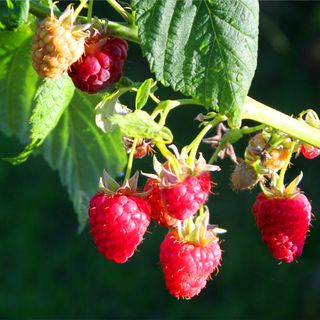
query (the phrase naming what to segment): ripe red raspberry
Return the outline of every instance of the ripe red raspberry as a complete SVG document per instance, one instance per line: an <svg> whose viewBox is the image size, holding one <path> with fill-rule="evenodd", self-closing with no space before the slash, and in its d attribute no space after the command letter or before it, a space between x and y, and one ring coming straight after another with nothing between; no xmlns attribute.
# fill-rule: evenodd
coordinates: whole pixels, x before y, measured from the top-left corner
<svg viewBox="0 0 320 320"><path fill-rule="evenodd" d="M128 44L125 40L118 38L109 39L105 37L101 39L101 37L95 37L86 44L85 54L76 62L72 65L69 71L69 75L72 79L75 86L81 90L90 93L95 93L118 81L121 76L124 63L127 57Z"/></svg>
<svg viewBox="0 0 320 320"><path fill-rule="evenodd" d="M190 243L184 240L179 239L178 233L175 229L167 235L161 245L160 250L160 259L167 288L170 293L177 298L184 298L189 299L199 294L202 289L206 286L206 283L211 274L219 267L222 253L218 241L212 241L204 245Z"/></svg>
<svg viewBox="0 0 320 320"><path fill-rule="evenodd" d="M161 189L161 195L164 201L167 210L170 215L175 218L179 220L183 220L188 218L192 216L197 212L201 205L205 203L211 188L211 183L210 174L207 172L203 172L196 176L188 176L182 181L172 185L164 186Z"/></svg>
<svg viewBox="0 0 320 320"><path fill-rule="evenodd" d="M304 157L308 159L312 159L320 155L320 149L314 146L307 144L303 144L302 146L301 144L300 150Z"/></svg>
<svg viewBox="0 0 320 320"><path fill-rule="evenodd" d="M60 75L69 68L69 66L80 58L84 51L85 35L81 30L75 29L71 22L75 19L72 6L68 6L64 13L58 19L54 17L53 13L39 24L36 29L32 45L32 63L34 68L41 77L52 78L58 77Z"/></svg>
<svg viewBox="0 0 320 320"><path fill-rule="evenodd" d="M148 201L152 209L151 214L151 218L155 220L155 222L165 227L171 228L176 226L178 221L178 220L169 215L165 207L163 200L161 196L160 187L160 182L156 179L149 178L146 183L144 187L144 192L151 190L151 191L147 197L147 201Z"/></svg>
<svg viewBox="0 0 320 320"><path fill-rule="evenodd" d="M253 211L258 228L262 235L262 239L273 254L274 258L289 263L299 257L302 253L307 232L309 228L311 216L311 206L309 201L303 194L299 193L290 198L282 197L268 197L263 193L259 193L253 206Z"/></svg>
<svg viewBox="0 0 320 320"><path fill-rule="evenodd" d="M317 114L314 110L310 109L303 111L300 115L299 120L300 120L306 123L311 126L320 130L320 122L319 118ZM301 153L303 154L305 158L310 159L312 159L320 155L320 149L312 145L303 143L300 148Z"/></svg>
<svg viewBox="0 0 320 320"><path fill-rule="evenodd" d="M144 199L128 195L115 194L110 195L100 192L94 195L89 204L89 222L93 238L99 252L103 254L107 259L115 261L117 263L124 263L132 256L137 247L142 241L145 233L150 222L150 215L151 209L149 205Z"/></svg>

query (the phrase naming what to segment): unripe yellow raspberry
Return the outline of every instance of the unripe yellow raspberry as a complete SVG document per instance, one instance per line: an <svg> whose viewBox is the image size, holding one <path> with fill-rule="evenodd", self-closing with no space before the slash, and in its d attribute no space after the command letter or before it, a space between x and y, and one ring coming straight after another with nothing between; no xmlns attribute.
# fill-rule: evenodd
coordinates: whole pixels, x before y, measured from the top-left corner
<svg viewBox="0 0 320 320"><path fill-rule="evenodd" d="M78 60L84 52L84 47L86 34L82 31L83 29L73 25L74 18L74 12L72 6L68 6L62 15L57 19L53 13L48 17L46 18L37 26L32 46L32 63L35 70L41 77L50 78L56 78L69 68L69 66Z"/></svg>

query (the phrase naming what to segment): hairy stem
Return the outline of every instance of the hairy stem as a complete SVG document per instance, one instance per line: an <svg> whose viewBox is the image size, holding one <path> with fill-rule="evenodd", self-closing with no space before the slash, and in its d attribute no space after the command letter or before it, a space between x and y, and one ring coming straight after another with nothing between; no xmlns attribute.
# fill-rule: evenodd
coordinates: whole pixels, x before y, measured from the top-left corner
<svg viewBox="0 0 320 320"><path fill-rule="evenodd" d="M272 108L257 101L247 96L244 106L244 111L242 115L242 119L248 119L263 123L291 136L293 138L301 140L309 144L316 146L320 148L320 130L313 127L309 125L302 121L300 121Z"/></svg>

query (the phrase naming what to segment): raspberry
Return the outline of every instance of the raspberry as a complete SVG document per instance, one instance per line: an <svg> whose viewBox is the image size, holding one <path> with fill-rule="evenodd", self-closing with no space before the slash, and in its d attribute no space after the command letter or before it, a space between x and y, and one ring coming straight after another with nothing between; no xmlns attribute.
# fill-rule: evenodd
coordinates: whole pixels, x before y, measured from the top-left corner
<svg viewBox="0 0 320 320"><path fill-rule="evenodd" d="M206 283L211 274L219 267L222 253L218 241L212 241L205 245L194 244L184 240L179 240L178 232L174 230L167 235L161 245L160 250L160 260L161 262L167 289L171 294L177 298L184 298L189 299L199 294L202 289L206 286Z"/></svg>
<svg viewBox="0 0 320 320"><path fill-rule="evenodd" d="M103 254L107 259L115 261L117 263L125 263L133 254L137 247L142 241L145 233L150 222L150 213L151 209L149 205L144 199L128 195L115 194L109 195L99 192L94 195L89 204L89 222L93 238L99 252Z"/></svg>
<svg viewBox="0 0 320 320"><path fill-rule="evenodd" d="M300 115L300 119L298 120L301 120L305 122L309 125L315 128L320 129L320 122L319 118L317 114L314 110L310 109L309 109L305 111L303 111ZM300 148L301 153L303 154L305 158L310 159L312 159L320 155L320 149L312 145L303 143Z"/></svg>
<svg viewBox="0 0 320 320"><path fill-rule="evenodd" d="M258 228L262 235L262 239L272 253L275 259L289 263L300 256L302 252L307 233L309 228L311 216L311 206L309 201L303 194L299 193L290 198L282 197L268 197L263 193L259 193L253 206L253 211Z"/></svg>
<svg viewBox="0 0 320 320"><path fill-rule="evenodd" d="M83 32L79 31L74 31L72 23L69 22L73 20L73 8L69 5L59 19L55 18L53 14L45 19L37 26L32 45L32 63L35 70L41 77L50 78L56 78L69 68L69 66L80 58L84 51L84 46L85 40Z"/></svg>
<svg viewBox="0 0 320 320"><path fill-rule="evenodd" d="M144 187L144 192L151 190L151 191L148 196L147 199L152 209L151 214L151 218L157 223L165 227L171 228L176 226L178 221L178 220L170 216L167 211L164 204L163 200L161 196L160 187L160 182L156 179L149 178L146 183Z"/></svg>
<svg viewBox="0 0 320 320"><path fill-rule="evenodd" d="M128 45L126 41L120 38L107 39L107 37L101 38L99 35L89 40L86 44L85 54L77 61L72 65L68 73L76 87L82 91L90 93L95 93L118 81L122 74L123 66L127 56Z"/></svg>
<svg viewBox="0 0 320 320"><path fill-rule="evenodd" d="M254 164L256 170L260 173L269 173L270 170L277 171L281 169L284 165L289 154L289 150L290 138L286 139L280 144L275 147L275 146L270 145L269 141L272 140L272 136L268 137L266 132L260 132L250 139L247 147L245 152L245 156L246 162L250 164Z"/></svg>
<svg viewBox="0 0 320 320"><path fill-rule="evenodd" d="M179 220L183 220L188 218L192 216L197 212L201 205L205 203L211 188L211 183L210 174L206 172L202 172L199 176L188 176L182 181L172 185L164 186L161 189L161 195L164 201L167 210L170 215L175 218Z"/></svg>
<svg viewBox="0 0 320 320"><path fill-rule="evenodd" d="M232 171L231 179L232 189L235 190L242 190L251 189L258 183L260 178L252 166L248 164L243 161L240 161L236 166L233 172Z"/></svg>
<svg viewBox="0 0 320 320"><path fill-rule="evenodd" d="M301 144L300 150L304 157L308 159L312 159L320 155L320 149L314 146L307 144L303 144L302 146Z"/></svg>

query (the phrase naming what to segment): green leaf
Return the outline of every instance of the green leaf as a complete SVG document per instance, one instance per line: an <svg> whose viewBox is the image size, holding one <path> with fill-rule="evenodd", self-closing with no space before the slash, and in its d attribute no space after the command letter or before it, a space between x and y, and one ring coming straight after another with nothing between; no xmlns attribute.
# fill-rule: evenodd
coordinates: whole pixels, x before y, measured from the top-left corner
<svg viewBox="0 0 320 320"><path fill-rule="evenodd" d="M133 9L136 10L136 21L138 26L142 50L149 62L151 70L155 73L157 80L188 96L198 99L209 109L213 109L229 117L230 125L237 127L240 123L242 105L250 87L256 66L257 56L258 28L258 0L200 0L132 0Z"/></svg>
<svg viewBox="0 0 320 320"><path fill-rule="evenodd" d="M5 28L9 30L13 30L18 28L22 25L27 22L28 18L29 6L29 0L9 0L5 1L0 1L0 22Z"/></svg>
<svg viewBox="0 0 320 320"><path fill-rule="evenodd" d="M69 76L65 72L61 77L54 79L46 79L37 90L33 103L33 110L30 122L32 126L31 131L31 140L42 139L46 138L51 131L57 124L61 116L71 101L75 90L73 83Z"/></svg>
<svg viewBox="0 0 320 320"><path fill-rule="evenodd" d="M119 127L111 121L110 122L110 117L115 114L124 115L131 111L130 109L123 105L118 101L119 95L119 91L118 91L99 102L95 109L96 115L96 124L103 132L108 133L113 131Z"/></svg>
<svg viewBox="0 0 320 320"><path fill-rule="evenodd" d="M87 215L88 201L97 190L99 178L102 174L104 167L111 176L115 176L123 169L126 162L126 154L122 145L119 131L108 134L104 134L94 123L94 107L98 101L96 101L96 97L87 95L76 91L71 103L60 120L58 125L45 141L42 148L42 153L52 168L59 171L62 184L67 186L68 192L72 200L79 219L80 228L83 228L87 220Z"/></svg>
<svg viewBox="0 0 320 320"><path fill-rule="evenodd" d="M168 128L160 126L159 124L155 122L147 112L141 110L137 110L126 115L114 114L110 116L110 120L114 125L118 125L123 135L132 138L147 138L152 139L157 141L161 140L167 143L171 143L173 139L172 133Z"/></svg>
<svg viewBox="0 0 320 320"><path fill-rule="evenodd" d="M68 106L72 98L75 88L69 76L65 72L62 76L55 79L45 79L36 92L33 102L33 108L32 115L30 118L30 123L32 127L30 131L30 138L31 142L25 148L17 157L3 159L15 165L21 164L26 161L33 151L39 147L48 135L55 127L67 106Z"/></svg>
<svg viewBox="0 0 320 320"><path fill-rule="evenodd" d="M49 135L41 147L40 152L49 163L51 167L59 171L62 182L67 188L82 226L86 222L87 201L96 192L100 176L105 167L111 175L115 176L122 171L126 163L126 154L121 142L120 133L104 134L94 123L95 116L94 107L98 102L98 97L86 95L76 91L68 107L63 114L54 130ZM8 135L17 135L23 144L28 143L28 134L30 130L28 120L31 115L32 102L40 82L31 64L31 31L28 27L23 30L15 32L0 31L0 130ZM40 129L34 130L34 136L41 135L42 125L39 121L36 127ZM48 108L55 103L49 100ZM58 93L55 98L63 99ZM49 113L55 111L47 109Z"/></svg>
<svg viewBox="0 0 320 320"><path fill-rule="evenodd" d="M24 145L28 143L29 127L28 120L30 116L32 101L37 88L39 79L31 64L31 37L32 33L31 29L27 27L18 32L0 31L0 130L7 135L17 135Z"/></svg>
<svg viewBox="0 0 320 320"><path fill-rule="evenodd" d="M145 105L147 102L152 89L156 84L156 82L151 78L146 80L145 80L138 89L136 96L135 103L135 108L138 109L142 109Z"/></svg>
<svg viewBox="0 0 320 320"><path fill-rule="evenodd" d="M29 157L35 149L36 149L42 144L43 140L33 140L30 144L26 146L22 152L16 157L7 157L1 158L1 159L10 163L14 165L19 165L23 163L28 160Z"/></svg>

